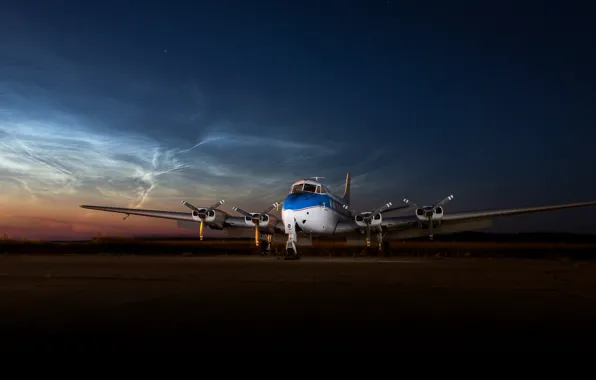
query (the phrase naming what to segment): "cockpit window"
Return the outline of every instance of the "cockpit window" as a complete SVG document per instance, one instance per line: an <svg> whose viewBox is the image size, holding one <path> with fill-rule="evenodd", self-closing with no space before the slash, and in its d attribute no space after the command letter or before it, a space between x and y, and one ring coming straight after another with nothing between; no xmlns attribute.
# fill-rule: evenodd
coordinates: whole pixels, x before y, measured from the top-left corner
<svg viewBox="0 0 596 380"><path fill-rule="evenodd" d="M293 186L292 191L293 192L301 192L303 187L303 184L297 184Z"/></svg>
<svg viewBox="0 0 596 380"><path fill-rule="evenodd" d="M308 192L315 193L316 189L317 186L312 184L304 184L304 188L303 190L304 192Z"/></svg>
<svg viewBox="0 0 596 380"><path fill-rule="evenodd" d="M328 193L327 188L325 186L321 186L320 188L320 192L323 194Z"/></svg>

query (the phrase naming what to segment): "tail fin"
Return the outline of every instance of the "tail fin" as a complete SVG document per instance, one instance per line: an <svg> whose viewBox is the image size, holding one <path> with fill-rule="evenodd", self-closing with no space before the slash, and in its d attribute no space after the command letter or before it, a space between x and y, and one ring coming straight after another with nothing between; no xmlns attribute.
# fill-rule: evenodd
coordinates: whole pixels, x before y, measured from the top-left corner
<svg viewBox="0 0 596 380"><path fill-rule="evenodd" d="M343 197L344 200L347 205L350 205L350 174L348 171L346 177L345 189Z"/></svg>

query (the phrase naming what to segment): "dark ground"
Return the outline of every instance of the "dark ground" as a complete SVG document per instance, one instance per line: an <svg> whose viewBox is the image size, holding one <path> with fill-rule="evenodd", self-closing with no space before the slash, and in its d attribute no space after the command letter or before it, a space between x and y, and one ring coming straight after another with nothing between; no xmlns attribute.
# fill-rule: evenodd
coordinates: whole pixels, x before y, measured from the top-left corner
<svg viewBox="0 0 596 380"><path fill-rule="evenodd" d="M596 262L575 261L472 258L304 258L300 261L288 261L259 257L211 257L69 256L0 255L0 333L3 350L163 350L256 351L277 352L287 350L398 351L441 350L570 351L593 350L596 334Z"/></svg>

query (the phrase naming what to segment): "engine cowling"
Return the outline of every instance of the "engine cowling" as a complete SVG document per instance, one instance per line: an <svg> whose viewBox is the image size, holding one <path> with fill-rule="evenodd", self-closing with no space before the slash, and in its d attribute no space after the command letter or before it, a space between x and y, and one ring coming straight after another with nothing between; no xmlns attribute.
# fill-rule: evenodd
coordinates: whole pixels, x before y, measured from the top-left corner
<svg viewBox="0 0 596 380"><path fill-rule="evenodd" d="M259 224L260 227L267 228L274 227L277 225L278 219L276 216L267 214L263 214L262 216L261 214L261 220Z"/></svg>
<svg viewBox="0 0 596 380"><path fill-rule="evenodd" d="M372 214L372 212L363 212L361 213L356 215L355 218L355 222L358 226L362 228L366 228L367 226L366 221L365 223L364 219ZM382 214L380 213L373 217L370 223L372 227L381 225L382 223Z"/></svg>
<svg viewBox="0 0 596 380"><path fill-rule="evenodd" d="M259 223L259 228L266 228L273 227L277 225L278 218L273 215L265 214L260 214ZM245 223L249 226L254 227L256 223L252 222L254 217L259 215L259 213L249 213L253 216L251 217L250 218L247 214L245 217Z"/></svg>
<svg viewBox="0 0 596 380"><path fill-rule="evenodd" d="M222 226L226 220L227 216L224 212L217 209L212 209L207 212L207 208L203 208L198 211L192 210L192 219L200 223L201 219L201 215L204 215L204 220L203 218L204 223L218 226Z"/></svg>
<svg viewBox="0 0 596 380"><path fill-rule="evenodd" d="M437 220L438 220L442 219L443 215L443 211L442 207L437 207L434 209L431 207L425 207L421 208L417 208L415 212L417 217L420 221Z"/></svg>

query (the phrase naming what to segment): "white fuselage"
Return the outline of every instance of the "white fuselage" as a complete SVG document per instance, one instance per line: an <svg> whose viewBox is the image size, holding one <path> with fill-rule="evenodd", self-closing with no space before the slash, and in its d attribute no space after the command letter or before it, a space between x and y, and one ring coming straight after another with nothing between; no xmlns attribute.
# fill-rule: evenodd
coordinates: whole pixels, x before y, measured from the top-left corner
<svg viewBox="0 0 596 380"><path fill-rule="evenodd" d="M329 191L313 180L305 183L314 187L313 192L305 191L292 191L286 198L283 203L282 216L286 233L291 233L293 228L297 232L303 232L311 234L333 234L338 223L352 218L351 214L345 207L345 202L340 198L328 192ZM322 193L315 193L316 186L319 186L318 191L323 188ZM305 186L305 190L312 189Z"/></svg>

